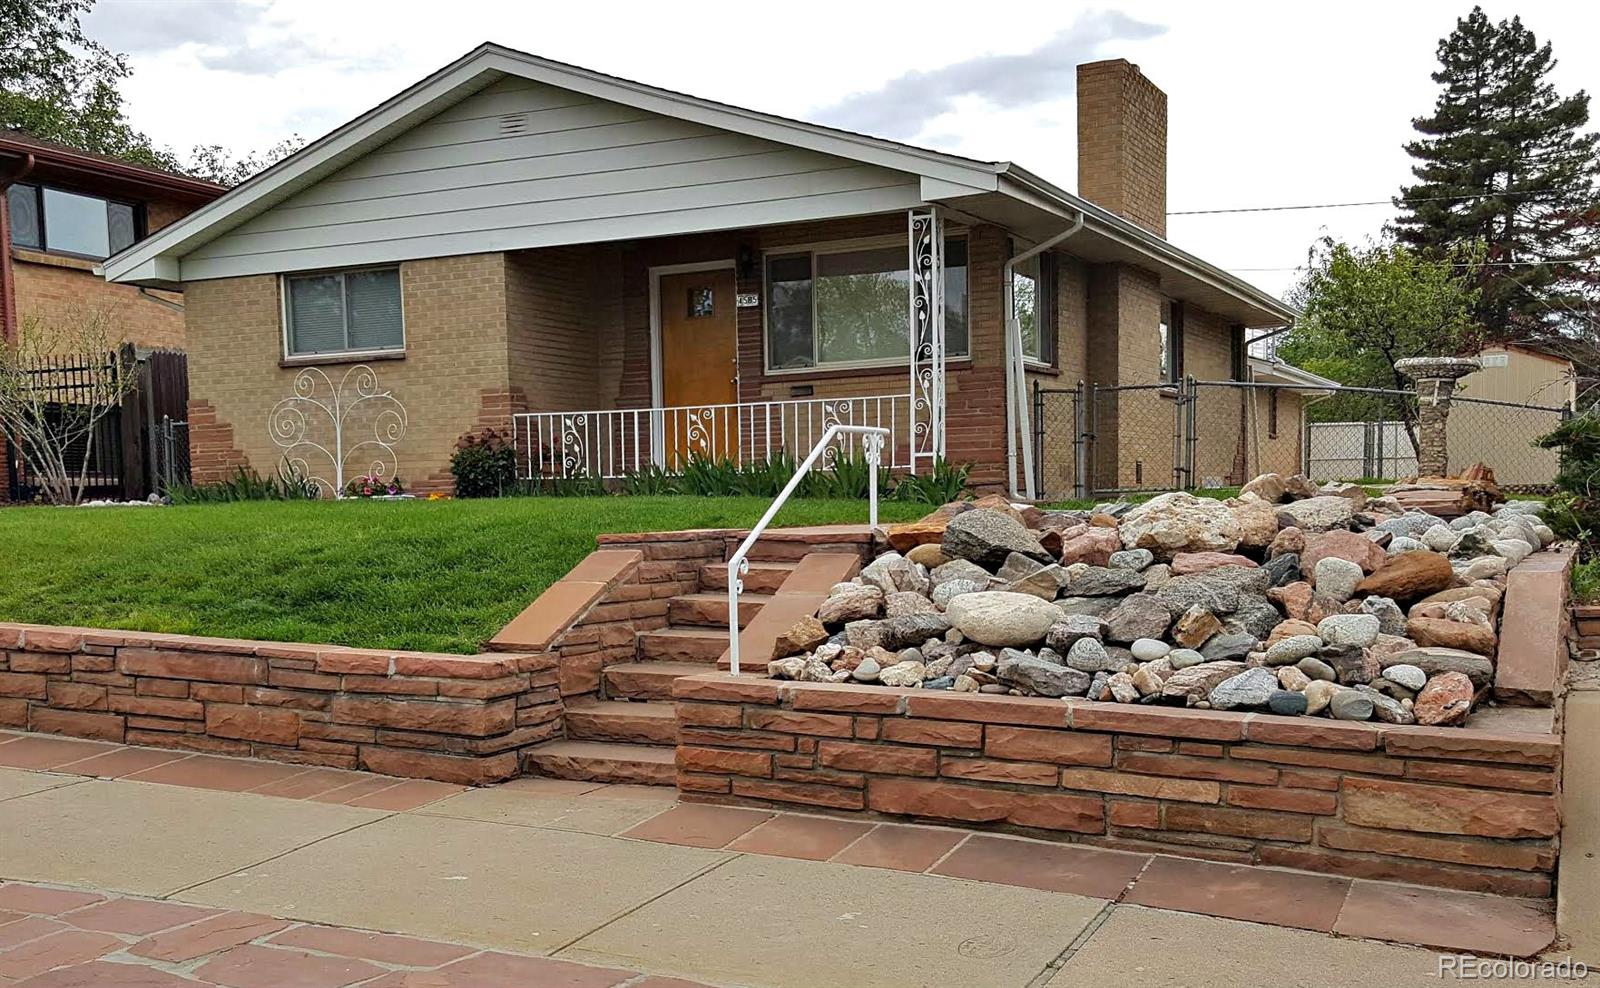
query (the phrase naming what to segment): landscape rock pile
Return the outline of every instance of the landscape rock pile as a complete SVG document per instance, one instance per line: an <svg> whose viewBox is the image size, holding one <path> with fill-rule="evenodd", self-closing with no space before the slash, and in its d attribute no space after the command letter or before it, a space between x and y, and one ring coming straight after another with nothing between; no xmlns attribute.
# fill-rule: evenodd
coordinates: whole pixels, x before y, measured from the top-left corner
<svg viewBox="0 0 1600 988"><path fill-rule="evenodd" d="M1539 516L1540 502L1512 502L1446 519L1345 484L1313 485L1302 477L1264 474L1227 502L1174 491L1141 504L1107 503L1086 512L1017 508L998 496L945 505L919 521L889 528L889 547L849 582L836 585L818 610L778 639L767 673L774 678L1139 703L1434 725L1460 725L1493 677L1499 610L1508 569L1555 539Z"/></svg>

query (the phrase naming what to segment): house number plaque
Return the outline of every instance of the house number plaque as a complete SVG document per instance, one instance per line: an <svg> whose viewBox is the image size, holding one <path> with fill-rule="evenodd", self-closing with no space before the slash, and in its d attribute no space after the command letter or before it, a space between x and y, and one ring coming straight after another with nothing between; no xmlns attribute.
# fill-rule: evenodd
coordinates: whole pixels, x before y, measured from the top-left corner
<svg viewBox="0 0 1600 988"><path fill-rule="evenodd" d="M759 307L760 303L760 298L758 293L738 293L736 296L736 306L739 308L746 308Z"/></svg>

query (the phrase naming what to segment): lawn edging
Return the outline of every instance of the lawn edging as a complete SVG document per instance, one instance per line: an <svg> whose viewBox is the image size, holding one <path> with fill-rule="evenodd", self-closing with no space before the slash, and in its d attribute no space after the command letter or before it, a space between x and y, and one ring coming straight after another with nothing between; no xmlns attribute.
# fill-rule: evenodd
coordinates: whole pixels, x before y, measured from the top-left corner
<svg viewBox="0 0 1600 988"><path fill-rule="evenodd" d="M521 750L561 734L562 708L554 654L541 653L468 655L364 649L0 622L0 727L94 739L467 784L493 783L519 774Z"/></svg>

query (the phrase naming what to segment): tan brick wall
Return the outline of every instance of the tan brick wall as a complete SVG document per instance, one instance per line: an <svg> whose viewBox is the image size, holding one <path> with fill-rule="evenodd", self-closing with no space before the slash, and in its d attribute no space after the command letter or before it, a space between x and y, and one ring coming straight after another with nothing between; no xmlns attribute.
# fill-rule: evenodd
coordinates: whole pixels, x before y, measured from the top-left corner
<svg viewBox="0 0 1600 988"><path fill-rule="evenodd" d="M1167 95L1142 75L1138 67L1120 59L1079 65L1077 71L1078 107L1078 194L1164 237L1166 228Z"/></svg>
<svg viewBox="0 0 1600 988"><path fill-rule="evenodd" d="M509 385L506 333L506 265L502 254L479 254L403 263L401 269L407 347L403 358L371 361L381 388L392 392L408 411L408 430L396 447L400 476L415 490L438 489L458 437L478 423L486 396L506 395ZM187 287L191 395L215 408L217 423L232 427L232 441L249 465L262 474L275 473L284 454L268 433L269 412L278 401L290 395L296 376L307 368L282 366L282 332L279 281L273 275L191 282ZM355 364L331 362L318 365L336 384ZM346 474L360 474L366 462L351 456ZM329 472L312 459L313 472Z"/></svg>
<svg viewBox="0 0 1600 988"><path fill-rule="evenodd" d="M183 349L185 344L183 295L155 290L143 295L135 286L108 283L91 271L95 262L19 249L13 251L13 264L20 329L26 333L31 322L68 329L80 324L85 313L104 313L114 342L129 342L141 347Z"/></svg>
<svg viewBox="0 0 1600 988"><path fill-rule="evenodd" d="M107 314L115 342L127 342L143 348L185 348L185 322L182 293L153 290L143 293L135 286L108 283L93 273L94 261L17 248L13 249L13 267L19 324L25 331L31 318L60 327L77 321L86 309ZM155 199L146 203L147 230L153 233L195 209L195 205Z"/></svg>
<svg viewBox="0 0 1600 988"><path fill-rule="evenodd" d="M510 380L536 410L579 410L614 407L620 386L621 316L620 249L610 245L542 249L506 255L506 297Z"/></svg>

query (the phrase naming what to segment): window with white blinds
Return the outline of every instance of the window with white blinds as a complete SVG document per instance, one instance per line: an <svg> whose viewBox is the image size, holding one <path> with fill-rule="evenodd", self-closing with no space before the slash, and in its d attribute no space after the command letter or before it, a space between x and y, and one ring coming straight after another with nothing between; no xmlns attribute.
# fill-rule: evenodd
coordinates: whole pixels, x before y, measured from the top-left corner
<svg viewBox="0 0 1600 988"><path fill-rule="evenodd" d="M287 356L312 356L353 352L396 351L405 348L399 271L393 268L328 273L286 278Z"/></svg>

